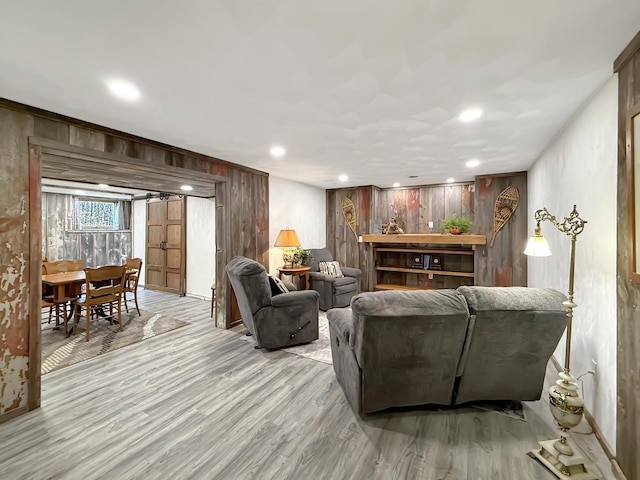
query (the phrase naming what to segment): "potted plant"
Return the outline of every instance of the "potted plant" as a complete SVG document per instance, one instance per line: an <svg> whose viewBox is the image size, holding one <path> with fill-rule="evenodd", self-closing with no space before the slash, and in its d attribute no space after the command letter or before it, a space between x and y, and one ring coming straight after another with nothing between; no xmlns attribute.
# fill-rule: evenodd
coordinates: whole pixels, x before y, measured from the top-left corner
<svg viewBox="0 0 640 480"><path fill-rule="evenodd" d="M300 247L296 247L293 252L293 265L306 265L308 260L308 259L312 257L310 249L305 249Z"/></svg>
<svg viewBox="0 0 640 480"><path fill-rule="evenodd" d="M464 217L460 217L456 215L454 215L448 219L446 219L441 223L440 228L441 233L457 234L468 233L471 227L471 221Z"/></svg>

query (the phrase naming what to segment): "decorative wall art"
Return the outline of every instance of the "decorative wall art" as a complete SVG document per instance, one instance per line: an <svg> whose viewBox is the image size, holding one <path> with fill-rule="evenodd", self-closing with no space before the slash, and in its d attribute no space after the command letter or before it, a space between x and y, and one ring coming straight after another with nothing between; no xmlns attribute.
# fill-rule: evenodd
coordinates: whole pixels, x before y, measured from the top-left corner
<svg viewBox="0 0 640 480"><path fill-rule="evenodd" d="M356 225L357 221L356 214L356 209L355 205L350 198L344 196L342 202L342 211L348 226L353 232L357 243L358 237L356 230Z"/></svg>
<svg viewBox="0 0 640 480"><path fill-rule="evenodd" d="M493 226L493 234L490 242L490 246L493 246L497 234L512 217L519 204L519 191L515 186L510 185L499 194L495 200Z"/></svg>

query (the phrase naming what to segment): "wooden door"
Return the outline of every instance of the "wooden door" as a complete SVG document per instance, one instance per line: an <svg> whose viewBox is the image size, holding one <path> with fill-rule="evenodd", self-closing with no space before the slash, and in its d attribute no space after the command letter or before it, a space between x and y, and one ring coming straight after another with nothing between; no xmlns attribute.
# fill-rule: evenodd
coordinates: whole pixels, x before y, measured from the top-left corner
<svg viewBox="0 0 640 480"><path fill-rule="evenodd" d="M170 292L184 295L186 283L186 223L185 219L186 203L183 198L170 197L169 200L151 199L147 205L147 235L145 288Z"/></svg>

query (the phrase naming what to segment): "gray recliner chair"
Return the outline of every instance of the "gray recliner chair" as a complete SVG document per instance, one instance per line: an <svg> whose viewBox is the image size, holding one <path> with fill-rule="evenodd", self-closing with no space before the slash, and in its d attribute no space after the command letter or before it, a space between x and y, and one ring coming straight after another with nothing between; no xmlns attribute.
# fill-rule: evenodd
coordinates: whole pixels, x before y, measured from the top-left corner
<svg viewBox="0 0 640 480"><path fill-rule="evenodd" d="M259 348L276 349L310 342L319 338L318 321L319 293L310 290L290 292L272 296L268 275L263 265L246 257L236 256L224 267L236 296L243 323L254 338Z"/></svg>
<svg viewBox="0 0 640 480"><path fill-rule="evenodd" d="M360 292L360 278L362 274L361 269L343 266L340 267L344 277L334 277L321 273L319 267L319 263L333 261L333 257L328 248L322 249L311 249L312 256L309 262L310 269L309 274L310 288L318 292L320 295L319 305L321 310L326 311L332 308L345 307L350 306L351 298Z"/></svg>

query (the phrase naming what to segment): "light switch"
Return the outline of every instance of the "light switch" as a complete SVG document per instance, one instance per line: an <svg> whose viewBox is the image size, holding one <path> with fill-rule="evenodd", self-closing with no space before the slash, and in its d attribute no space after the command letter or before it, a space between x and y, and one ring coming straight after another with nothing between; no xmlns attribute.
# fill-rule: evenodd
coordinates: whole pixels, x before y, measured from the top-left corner
<svg viewBox="0 0 640 480"><path fill-rule="evenodd" d="M428 223L428 227L431 228L433 228L434 224L433 226L433 221L429 221Z"/></svg>
<svg viewBox="0 0 640 480"><path fill-rule="evenodd" d="M434 276L432 273L429 273L428 276L429 280L433 280Z"/></svg>
<svg viewBox="0 0 640 480"><path fill-rule="evenodd" d="M363 242L363 238L362 236L358 236L358 242L361 243Z"/></svg>

